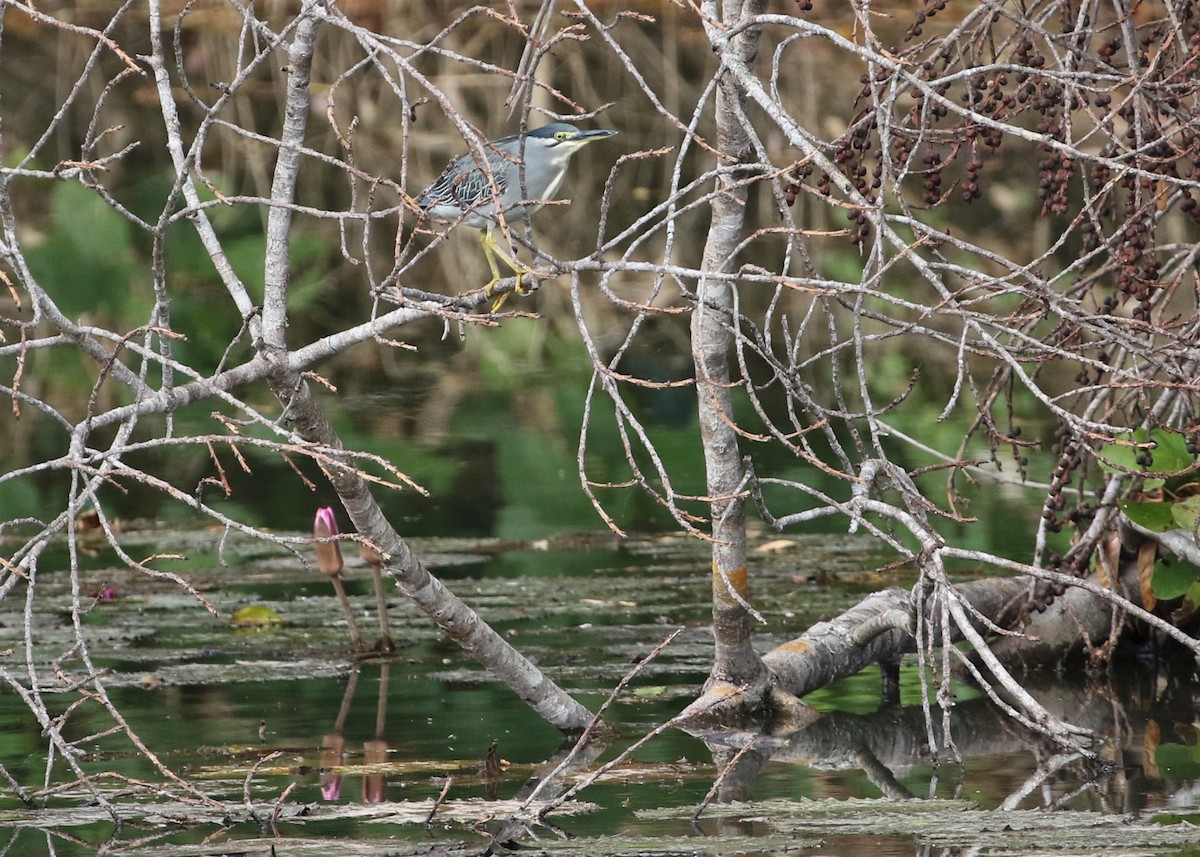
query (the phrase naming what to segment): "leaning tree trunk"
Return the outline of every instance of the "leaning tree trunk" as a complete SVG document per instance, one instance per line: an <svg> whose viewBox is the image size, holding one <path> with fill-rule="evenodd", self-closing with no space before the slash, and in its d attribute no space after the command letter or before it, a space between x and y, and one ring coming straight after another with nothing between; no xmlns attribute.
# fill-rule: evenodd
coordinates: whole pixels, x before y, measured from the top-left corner
<svg viewBox="0 0 1200 857"><path fill-rule="evenodd" d="M593 720L592 714L539 670L428 571L408 545L390 525L369 490L367 482L348 457L327 462L323 468L356 529L386 555L385 568L403 592L465 650L514 691L542 717L563 732L581 732ZM287 288L291 216L309 107L309 78L317 17L306 3L289 52L289 79L280 149L272 185L272 206L268 215L265 281L260 355L272 365L267 380L296 431L306 442L337 450L343 449L341 440L320 410L300 372L290 364L285 336L288 312Z"/></svg>
<svg viewBox="0 0 1200 857"><path fill-rule="evenodd" d="M751 617L746 599L748 590L745 540L745 474L735 429L729 359L735 329L733 285L729 279L719 276L732 270L733 254L743 234L746 189L735 172L725 171L717 179L717 193L713 196L711 222L701 266L707 274L699 281L691 328L701 434L704 451L711 513L713 622L715 641L714 663L705 692L725 695L733 706L753 705L761 699L767 687L767 674L750 641ZM753 152L742 109L744 93L730 75L723 75L716 96L717 147L725 167L747 160ZM726 26L736 25L745 16L761 14L766 8L765 0L728 0L722 4L721 19ZM743 61L751 62L757 50L759 29L751 26L736 36L736 50ZM716 2L704 3L705 12L716 18Z"/></svg>

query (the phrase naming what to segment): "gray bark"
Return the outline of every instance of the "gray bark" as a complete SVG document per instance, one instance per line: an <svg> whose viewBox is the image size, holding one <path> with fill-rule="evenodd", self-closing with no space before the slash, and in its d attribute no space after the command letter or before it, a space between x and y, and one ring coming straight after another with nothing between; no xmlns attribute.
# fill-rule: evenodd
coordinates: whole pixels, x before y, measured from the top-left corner
<svg viewBox="0 0 1200 857"><path fill-rule="evenodd" d="M400 589L453 639L523 699L545 720L565 732L580 732L592 721L592 714L529 662L424 567L417 556L386 520L359 471L346 459L327 466L325 471L356 529L383 552L386 572L394 577ZM267 228L266 286L260 355L273 365L266 380L284 407L284 416L305 441L340 451L344 445L316 403L300 373L289 365L286 340L290 213L286 205L294 199L309 106L308 77L319 11L309 3L296 30L289 54L289 80L281 143L272 186L273 201Z"/></svg>
<svg viewBox="0 0 1200 857"><path fill-rule="evenodd" d="M729 355L733 342L734 294L729 280L702 277L698 284L696 306L691 319L692 351L696 369L699 420L704 453L711 514L713 619L716 644L714 664L706 689L746 687L735 697L753 705L764 693L766 674L750 640L751 618L745 607L748 590L745 539L745 475L734 421ZM701 266L705 272L722 273L732 270L734 249L743 236L746 190L733 174L723 173L717 180L718 189L712 203L712 217ZM717 147L722 157L734 162L745 160L753 153L738 104L745 98L732 76L724 75L716 96ZM737 24L744 16L760 14L766 9L765 1L739 2L723 2L720 16L726 25ZM737 36L737 50L743 62L751 62L757 50L759 29L747 28ZM705 10L716 17L716 3L705 3Z"/></svg>
<svg viewBox="0 0 1200 857"><path fill-rule="evenodd" d="M875 662L892 662L916 649L914 636L891 620L911 613L911 594L903 589L893 589L873 594L833 620L815 625L801 636L765 654L763 660L781 688L798 697L857 672ZM1016 629L1021 634L992 640L990 650L1008 667L1059 664L1085 644L1103 645L1113 627L1113 602L1087 589L1072 587L1053 601L1046 610L1028 614ZM981 633L990 633L983 619L1000 627L1012 628L1017 608L1025 599L1034 582L1027 576L986 578L956 586L961 597L981 618L974 625ZM1123 575L1123 582L1135 584L1123 593L1135 607L1139 605L1135 573ZM951 641L963 639L958 627L950 627ZM872 626L887 628L880 633L873 633Z"/></svg>

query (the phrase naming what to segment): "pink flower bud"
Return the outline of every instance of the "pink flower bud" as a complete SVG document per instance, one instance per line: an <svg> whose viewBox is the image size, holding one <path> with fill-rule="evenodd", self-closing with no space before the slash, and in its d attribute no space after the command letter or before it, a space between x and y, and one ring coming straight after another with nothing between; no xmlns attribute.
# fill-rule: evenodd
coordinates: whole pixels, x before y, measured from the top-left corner
<svg viewBox="0 0 1200 857"><path fill-rule="evenodd" d="M317 541L315 545L318 566L321 572L330 577L337 577L343 569L343 563L339 543L335 541ZM322 507L317 510L313 529L315 539L324 540L337 536L339 532L334 511L331 507Z"/></svg>

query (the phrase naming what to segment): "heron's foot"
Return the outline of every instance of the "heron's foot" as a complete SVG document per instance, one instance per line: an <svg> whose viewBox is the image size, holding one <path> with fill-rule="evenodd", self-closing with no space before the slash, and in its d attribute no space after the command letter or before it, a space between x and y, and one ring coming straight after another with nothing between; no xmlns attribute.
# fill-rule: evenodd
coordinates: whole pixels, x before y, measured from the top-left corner
<svg viewBox="0 0 1200 857"><path fill-rule="evenodd" d="M511 292L507 291L496 294L494 288L501 278L496 275L484 288L484 295L492 300L490 312L495 313L499 311L506 301ZM524 285L523 279L526 274L535 275L534 271L521 268L514 268L515 281L512 292L520 296L527 296L536 290L532 287Z"/></svg>
<svg viewBox="0 0 1200 857"><path fill-rule="evenodd" d="M492 300L489 312L494 313L499 311L507 299L509 292L504 292L497 294L494 291L495 284L499 281L500 277L495 277L484 286L484 296Z"/></svg>

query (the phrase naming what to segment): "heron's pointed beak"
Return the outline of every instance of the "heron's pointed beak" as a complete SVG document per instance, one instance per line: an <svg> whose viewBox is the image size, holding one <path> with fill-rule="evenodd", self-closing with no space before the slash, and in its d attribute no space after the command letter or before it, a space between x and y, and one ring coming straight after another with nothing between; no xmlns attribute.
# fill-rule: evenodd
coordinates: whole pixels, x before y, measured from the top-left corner
<svg viewBox="0 0 1200 857"><path fill-rule="evenodd" d="M618 132L614 130L604 129L595 129L593 130L586 130L582 131L575 137L573 142L584 143L609 137L616 135Z"/></svg>

